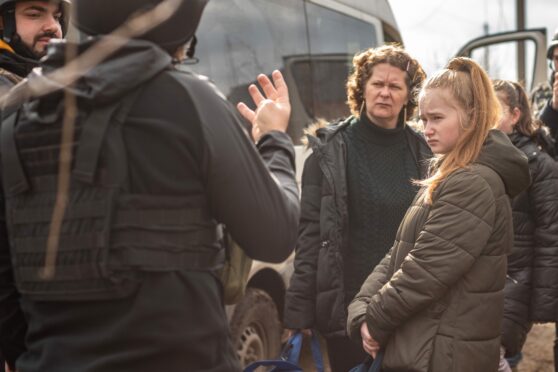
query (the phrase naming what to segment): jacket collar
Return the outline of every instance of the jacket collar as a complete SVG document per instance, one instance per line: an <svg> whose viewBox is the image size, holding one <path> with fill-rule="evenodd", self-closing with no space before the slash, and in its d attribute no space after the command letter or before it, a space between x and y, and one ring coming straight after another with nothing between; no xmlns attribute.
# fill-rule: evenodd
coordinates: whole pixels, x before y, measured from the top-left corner
<svg viewBox="0 0 558 372"><path fill-rule="evenodd" d="M15 52L11 46L1 39L0 40L0 50L6 50L11 53L15 54Z"/></svg>

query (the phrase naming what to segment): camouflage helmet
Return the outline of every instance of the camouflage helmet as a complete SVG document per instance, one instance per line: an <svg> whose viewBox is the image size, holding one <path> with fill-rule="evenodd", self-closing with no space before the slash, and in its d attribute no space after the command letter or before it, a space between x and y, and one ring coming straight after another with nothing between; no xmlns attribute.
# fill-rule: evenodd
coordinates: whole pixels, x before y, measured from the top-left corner
<svg viewBox="0 0 558 372"><path fill-rule="evenodd" d="M547 50L547 58L551 60L552 60L553 56L553 52L554 48L558 46L558 29L557 29L551 41Z"/></svg>

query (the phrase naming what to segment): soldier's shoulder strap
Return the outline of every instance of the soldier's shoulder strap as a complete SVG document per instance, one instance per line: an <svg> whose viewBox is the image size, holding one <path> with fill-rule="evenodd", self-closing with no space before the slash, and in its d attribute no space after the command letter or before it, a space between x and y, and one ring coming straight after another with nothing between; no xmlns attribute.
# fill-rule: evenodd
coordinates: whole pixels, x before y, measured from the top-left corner
<svg viewBox="0 0 558 372"><path fill-rule="evenodd" d="M76 155L75 166L73 170L73 175L76 179L89 184L93 183L94 178L103 141L106 131L110 123L117 123L122 124L125 120L130 110L143 89L141 87L135 89L129 93L120 101L95 110L90 113L83 126L83 130Z"/></svg>

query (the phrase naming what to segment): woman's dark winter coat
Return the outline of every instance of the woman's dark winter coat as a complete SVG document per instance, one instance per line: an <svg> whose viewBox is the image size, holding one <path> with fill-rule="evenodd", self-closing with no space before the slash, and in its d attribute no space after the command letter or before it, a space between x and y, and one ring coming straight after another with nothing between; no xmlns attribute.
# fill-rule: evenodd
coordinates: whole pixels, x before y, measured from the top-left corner
<svg viewBox="0 0 558 372"><path fill-rule="evenodd" d="M313 152L306 161L303 176L301 200L301 216L295 261L295 268L286 297L284 320L285 327L293 329L315 328L327 337L346 337L347 304L345 300L344 265L343 256L348 248L348 233L349 227L347 169L347 145L342 133L356 119L352 117L343 122L318 129L313 136L308 137L310 146ZM421 178L426 175L427 161L432 155L423 137L408 126L404 126L405 138L419 170ZM322 180L305 181L305 176L318 173Z"/></svg>
<svg viewBox="0 0 558 372"><path fill-rule="evenodd" d="M514 246L508 258L508 278L505 289L505 307L502 328L502 345L506 348L506 355L514 355L520 352L532 322L558 322L558 163L542 150L529 137L514 132L510 137L515 146L525 153L528 158L532 181L529 188L513 199L512 205L514 229Z"/></svg>

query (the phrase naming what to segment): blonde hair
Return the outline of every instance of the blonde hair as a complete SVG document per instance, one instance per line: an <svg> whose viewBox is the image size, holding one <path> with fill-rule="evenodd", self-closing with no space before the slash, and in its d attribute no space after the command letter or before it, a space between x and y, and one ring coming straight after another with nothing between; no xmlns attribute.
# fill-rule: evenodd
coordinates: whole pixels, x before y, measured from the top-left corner
<svg viewBox="0 0 558 372"><path fill-rule="evenodd" d="M427 80L420 96L430 89L447 89L461 110L461 134L454 148L449 152L433 159L431 165L432 176L425 180L416 183L427 187L424 196L427 203L431 204L433 194L440 184L452 173L462 168L466 168L477 159L490 130L497 126L500 113L500 107L490 79L485 71L474 61L468 58L459 57L451 59L445 68Z"/></svg>
<svg viewBox="0 0 558 372"><path fill-rule="evenodd" d="M412 117L417 106L417 97L420 87L426 76L426 74L417 60L412 58L400 45L394 44L390 44L375 48L371 48L355 55L353 59L353 71L348 79L347 86L347 90L348 104L352 114L358 118L364 101L364 94L366 84L372 75L374 66L381 63L387 63L406 72L406 76L405 80L408 91L407 115L405 120L409 120Z"/></svg>

